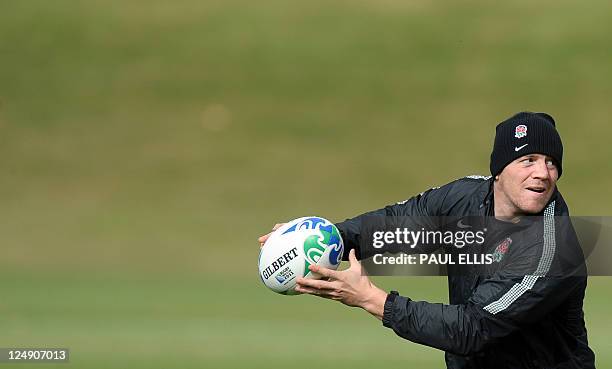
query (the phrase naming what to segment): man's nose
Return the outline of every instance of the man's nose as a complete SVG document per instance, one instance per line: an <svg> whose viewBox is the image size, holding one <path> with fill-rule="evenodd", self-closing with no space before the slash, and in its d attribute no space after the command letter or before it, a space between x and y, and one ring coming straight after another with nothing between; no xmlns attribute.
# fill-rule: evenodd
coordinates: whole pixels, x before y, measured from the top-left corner
<svg viewBox="0 0 612 369"><path fill-rule="evenodd" d="M532 177L537 179L546 180L550 178L550 176L548 168L545 160L539 160L534 164L534 169L532 173Z"/></svg>

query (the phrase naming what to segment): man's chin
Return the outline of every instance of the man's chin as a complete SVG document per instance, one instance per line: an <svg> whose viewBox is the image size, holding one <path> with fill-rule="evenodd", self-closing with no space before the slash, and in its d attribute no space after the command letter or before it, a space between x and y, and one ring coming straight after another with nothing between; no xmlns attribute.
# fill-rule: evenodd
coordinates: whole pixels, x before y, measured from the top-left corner
<svg viewBox="0 0 612 369"><path fill-rule="evenodd" d="M545 209L546 203L537 203L533 204L528 204L520 209L525 213L523 214L530 215L536 215L540 213Z"/></svg>

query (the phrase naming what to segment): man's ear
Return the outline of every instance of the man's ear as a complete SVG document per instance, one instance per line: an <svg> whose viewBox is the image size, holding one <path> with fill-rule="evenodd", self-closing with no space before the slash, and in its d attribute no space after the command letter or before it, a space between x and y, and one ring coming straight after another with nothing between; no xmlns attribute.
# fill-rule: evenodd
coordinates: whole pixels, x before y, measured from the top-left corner
<svg viewBox="0 0 612 369"><path fill-rule="evenodd" d="M496 175L495 177L495 181L499 180L499 175Z"/></svg>

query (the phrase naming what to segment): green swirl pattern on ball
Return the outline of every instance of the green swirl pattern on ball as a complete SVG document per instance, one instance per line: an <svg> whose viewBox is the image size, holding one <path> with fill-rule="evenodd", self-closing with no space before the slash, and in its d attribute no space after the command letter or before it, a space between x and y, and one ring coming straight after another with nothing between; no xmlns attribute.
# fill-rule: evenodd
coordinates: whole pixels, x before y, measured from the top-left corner
<svg viewBox="0 0 612 369"><path fill-rule="evenodd" d="M308 267L313 264L316 264L327 249L328 245L336 243L340 236L336 227L332 226L327 229L319 228L320 235L312 235L307 237L303 244L305 256L305 260L304 277L309 273Z"/></svg>

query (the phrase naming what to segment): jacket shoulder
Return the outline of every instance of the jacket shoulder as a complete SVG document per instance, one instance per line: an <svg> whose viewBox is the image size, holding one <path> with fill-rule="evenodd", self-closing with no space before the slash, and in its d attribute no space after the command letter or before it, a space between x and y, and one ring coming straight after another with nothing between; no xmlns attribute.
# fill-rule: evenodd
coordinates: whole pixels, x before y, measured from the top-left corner
<svg viewBox="0 0 612 369"><path fill-rule="evenodd" d="M462 177L455 180L446 185L450 191L454 192L458 195L469 195L475 192L483 192L483 196L488 193L491 182L491 176L473 175Z"/></svg>
<svg viewBox="0 0 612 369"><path fill-rule="evenodd" d="M439 192L444 194L444 200L441 204L440 215L455 216L477 215L482 203L489 193L491 180L491 176L473 175L469 175L455 180L441 187Z"/></svg>

